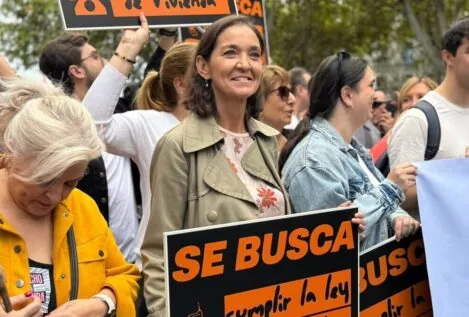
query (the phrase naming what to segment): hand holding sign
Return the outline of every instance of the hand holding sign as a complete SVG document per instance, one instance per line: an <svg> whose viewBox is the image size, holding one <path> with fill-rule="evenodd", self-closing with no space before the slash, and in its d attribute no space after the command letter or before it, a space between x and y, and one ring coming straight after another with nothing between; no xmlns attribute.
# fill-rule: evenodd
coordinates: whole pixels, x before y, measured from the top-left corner
<svg viewBox="0 0 469 317"><path fill-rule="evenodd" d="M140 21L141 25L137 30L132 29L128 29L123 32L118 48L120 53L123 53L127 57L134 60L135 58L147 43L149 38L150 33L147 20L143 13L140 13Z"/></svg>
<svg viewBox="0 0 469 317"><path fill-rule="evenodd" d="M416 167L409 163L407 164L402 164L397 166L388 174L388 179L394 182L401 190L405 192L409 187L415 186L416 183L417 169Z"/></svg>
<svg viewBox="0 0 469 317"><path fill-rule="evenodd" d="M136 57L148 41L150 31L149 30L147 21L145 16L141 12L140 16L141 26L136 30L125 30L122 35L120 42L115 52L114 56L110 59L110 64L125 76L128 76L132 70L133 65L135 62Z"/></svg>
<svg viewBox="0 0 469 317"><path fill-rule="evenodd" d="M361 240L363 240L365 236L365 221L364 217L365 217L364 213L360 212L357 212L352 219L352 223L357 224L359 225L360 239ZM338 206L345 208L350 207L354 204L351 201L347 201Z"/></svg>
<svg viewBox="0 0 469 317"><path fill-rule="evenodd" d="M412 234L415 234L419 228L420 227L420 223L411 217L407 216L400 216L396 218L395 217L393 224L394 229L396 237L396 241L398 241L398 242L403 238L407 237Z"/></svg>

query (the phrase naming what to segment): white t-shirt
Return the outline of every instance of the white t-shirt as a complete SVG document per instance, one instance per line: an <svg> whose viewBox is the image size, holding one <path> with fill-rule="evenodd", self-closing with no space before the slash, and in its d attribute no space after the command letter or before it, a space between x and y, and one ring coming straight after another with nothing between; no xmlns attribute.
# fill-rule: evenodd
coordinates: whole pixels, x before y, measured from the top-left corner
<svg viewBox="0 0 469 317"><path fill-rule="evenodd" d="M130 159L106 153L103 153L103 160L105 165L107 182L108 194L109 218L109 226L122 253L128 262L134 262L136 258L134 251L135 245L135 238L138 227L138 223L134 190L132 176Z"/></svg>
<svg viewBox="0 0 469 317"><path fill-rule="evenodd" d="M439 149L434 159L440 159L459 158L465 156L465 149L469 144L469 105L465 108L455 105L447 100L435 91L431 91L422 98L434 106L439 118L441 129L441 139ZM391 170L401 163L409 163L423 161L427 142L428 124L425 114L421 110L415 109L409 109L403 113L396 123L392 131L388 144L388 152Z"/></svg>
<svg viewBox="0 0 469 317"><path fill-rule="evenodd" d="M137 165L140 175L140 186L142 197L142 218L137 232L135 245L136 263L140 270L142 269L140 250L149 220L151 199L150 178L150 167L154 149L161 136L177 125L179 121L173 114L151 110L135 110L117 114L113 114L121 92L126 82L127 78L123 75L110 64L106 64L84 98L83 103L88 109L95 120L101 138L106 145L107 152L129 158Z"/></svg>

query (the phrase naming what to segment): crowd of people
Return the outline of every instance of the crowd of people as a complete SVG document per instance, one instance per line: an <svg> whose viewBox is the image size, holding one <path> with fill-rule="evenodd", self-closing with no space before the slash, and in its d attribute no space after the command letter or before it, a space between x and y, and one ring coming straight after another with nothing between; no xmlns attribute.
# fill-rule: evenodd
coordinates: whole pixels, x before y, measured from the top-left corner
<svg viewBox="0 0 469 317"><path fill-rule="evenodd" d="M124 31L113 56L107 61L83 34L65 34L46 44L39 59L40 69L50 81L33 81L20 78L4 59L0 58L0 256L0 263L14 310L10 311L0 305L0 316L166 316L164 251L163 236L164 232L354 205L359 211L352 220L361 230L360 249L365 250L395 235L398 241L416 232L420 226L416 188L417 169L412 163L425 160L465 157L469 139L469 19L463 19L453 24L444 36L441 55L446 67L445 78L439 85L429 78L410 77L393 96L377 89L376 74L367 61L343 51L330 55L312 72L298 66L288 71L280 65L262 65L262 56L265 49L261 34L246 16L223 17L205 30L198 44L176 43L176 30L162 28L158 45L148 61L145 77L137 88L125 86L137 58L149 39L150 31L145 17L140 15L141 28Z"/></svg>

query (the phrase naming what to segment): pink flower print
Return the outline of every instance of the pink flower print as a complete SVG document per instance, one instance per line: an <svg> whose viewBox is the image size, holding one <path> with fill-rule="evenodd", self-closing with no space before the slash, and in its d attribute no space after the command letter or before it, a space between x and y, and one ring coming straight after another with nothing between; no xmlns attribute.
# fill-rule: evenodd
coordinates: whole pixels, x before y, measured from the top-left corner
<svg viewBox="0 0 469 317"><path fill-rule="evenodd" d="M258 195L261 199L260 209L261 208L269 208L275 205L277 201L274 191L268 188L262 187L261 187L257 189L258 193Z"/></svg>
<svg viewBox="0 0 469 317"><path fill-rule="evenodd" d="M236 154L240 154L242 146L243 146L241 142L240 142L238 138L233 138L234 148L234 150Z"/></svg>

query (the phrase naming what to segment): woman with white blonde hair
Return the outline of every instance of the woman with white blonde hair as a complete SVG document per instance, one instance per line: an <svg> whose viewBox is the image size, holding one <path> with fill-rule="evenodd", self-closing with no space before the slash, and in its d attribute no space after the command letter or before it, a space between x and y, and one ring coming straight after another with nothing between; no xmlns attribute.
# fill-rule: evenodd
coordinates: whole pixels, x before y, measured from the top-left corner
<svg viewBox="0 0 469 317"><path fill-rule="evenodd" d="M39 297L41 301L41 313L54 317L67 316L108 316L115 313L119 316L135 316L134 300L137 294L139 273L135 266L127 263L120 252L112 234L94 201L75 187L84 174L89 161L101 155L104 147L98 136L93 120L84 107L77 101L67 96L58 88L46 83L34 82L23 79L15 79L1 84L4 88L0 94L0 142L3 149L0 174L0 264L5 270L6 288L10 296L24 295L29 298ZM22 316L13 312L7 313L4 308L0 308L0 316Z"/></svg>

